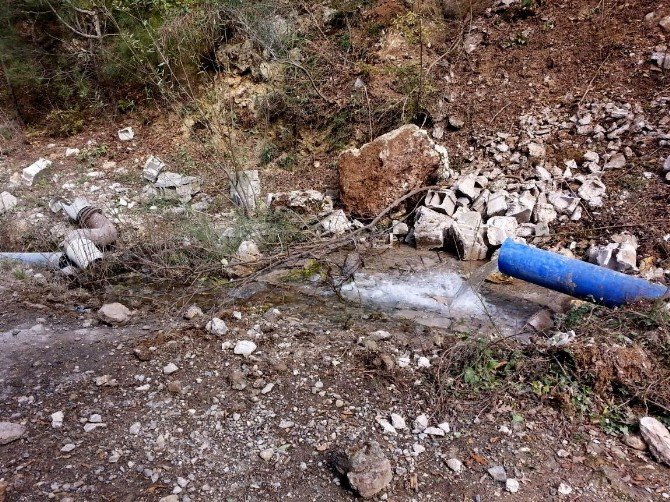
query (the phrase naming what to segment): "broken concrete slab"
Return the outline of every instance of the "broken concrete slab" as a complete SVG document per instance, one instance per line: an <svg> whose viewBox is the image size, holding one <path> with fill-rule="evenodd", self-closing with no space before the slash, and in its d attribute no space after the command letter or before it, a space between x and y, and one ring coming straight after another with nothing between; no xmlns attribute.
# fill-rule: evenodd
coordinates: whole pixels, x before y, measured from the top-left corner
<svg viewBox="0 0 670 502"><path fill-rule="evenodd" d="M31 186L43 179L49 174L49 169L53 162L44 158L40 158L22 171L22 181L29 186Z"/></svg>
<svg viewBox="0 0 670 502"><path fill-rule="evenodd" d="M606 187L602 181L597 177L593 176L584 177L577 194L592 208L600 208L603 204L603 197L606 193Z"/></svg>
<svg viewBox="0 0 670 502"><path fill-rule="evenodd" d="M509 216L497 216L490 218L487 222L487 227L486 234L489 245L494 246L500 246L506 239L515 237L519 226L519 225L515 217Z"/></svg>
<svg viewBox="0 0 670 502"><path fill-rule="evenodd" d="M156 182L159 175L165 167L165 165L158 157L154 156L150 156L145 162L142 175L144 179L153 183Z"/></svg>
<svg viewBox="0 0 670 502"><path fill-rule="evenodd" d="M552 204L555 209L558 213L563 214L572 215L579 205L581 198L568 195L561 192L551 192L548 197L548 202Z"/></svg>
<svg viewBox="0 0 670 502"><path fill-rule="evenodd" d="M132 127L127 127L117 131L117 136L120 141L130 141L134 139L134 131Z"/></svg>
<svg viewBox="0 0 670 502"><path fill-rule="evenodd" d="M425 206L435 211L446 214L450 216L454 214L457 206L457 199L453 190L429 190L426 195L425 202L424 201Z"/></svg>
<svg viewBox="0 0 670 502"><path fill-rule="evenodd" d="M272 209L289 209L300 214L315 214L320 216L324 216L334 211L332 197L315 190L298 190L288 192L267 194L266 205Z"/></svg>
<svg viewBox="0 0 670 502"><path fill-rule="evenodd" d="M470 174L463 177L459 180L456 186L456 190L457 194L467 197L471 201L475 199L480 193L480 189L475 186L476 181L476 177L474 174Z"/></svg>
<svg viewBox="0 0 670 502"><path fill-rule="evenodd" d="M443 247L446 235L453 222L453 218L445 214L433 210L422 205L417 211L414 227L414 237L417 249L431 249Z"/></svg>
<svg viewBox="0 0 670 502"><path fill-rule="evenodd" d="M409 192L423 186L428 181L439 177L440 173L448 169L448 160L445 149L438 149L426 131L420 129L415 125L406 125L379 137L361 147L347 150L340 155L338 162L340 192L342 201L347 211L360 217L373 218L393 202Z"/></svg>
<svg viewBox="0 0 670 502"><path fill-rule="evenodd" d="M497 216L504 215L508 208L508 204L507 200L509 196L508 192L505 190L500 190L491 194L488 199L486 210L486 217L493 217Z"/></svg>
<svg viewBox="0 0 670 502"><path fill-rule="evenodd" d="M199 178L192 176L185 176L178 173L170 172L162 172L158 177L154 185L165 198L175 198L185 203L191 200L193 196L199 192L201 187Z"/></svg>
<svg viewBox="0 0 670 502"><path fill-rule="evenodd" d="M484 228L481 214L475 211L459 210L455 215L450 230L450 236L455 245L458 257L462 260L468 261L485 259L488 253L488 248L484 241Z"/></svg>
<svg viewBox="0 0 670 502"><path fill-rule="evenodd" d="M342 209L340 209L335 211L318 223L327 234L340 235L345 233L350 230L351 230L352 226L345 213Z"/></svg>

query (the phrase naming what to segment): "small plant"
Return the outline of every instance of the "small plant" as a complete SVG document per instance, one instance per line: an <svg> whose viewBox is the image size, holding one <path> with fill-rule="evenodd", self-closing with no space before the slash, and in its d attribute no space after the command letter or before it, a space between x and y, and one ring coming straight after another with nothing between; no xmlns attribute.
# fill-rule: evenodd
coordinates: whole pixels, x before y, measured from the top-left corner
<svg viewBox="0 0 670 502"><path fill-rule="evenodd" d="M263 166L267 165L271 162L277 157L279 152L277 148L272 142L267 142L262 145L260 156L260 165Z"/></svg>
<svg viewBox="0 0 670 502"><path fill-rule="evenodd" d="M12 270L12 275L15 279L23 281L27 279L27 274L25 270L20 268L16 268Z"/></svg>

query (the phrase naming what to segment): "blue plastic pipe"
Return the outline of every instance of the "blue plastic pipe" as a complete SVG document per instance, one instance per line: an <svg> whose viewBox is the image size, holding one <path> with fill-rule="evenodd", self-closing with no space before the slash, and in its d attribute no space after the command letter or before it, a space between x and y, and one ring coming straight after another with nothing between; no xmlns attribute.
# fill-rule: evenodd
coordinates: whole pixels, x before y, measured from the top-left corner
<svg viewBox="0 0 670 502"><path fill-rule="evenodd" d="M657 299L668 296L670 289L663 285L653 283L608 269L522 244L507 239L502 245L498 260L498 269L504 274L582 299L596 302L611 307L642 299Z"/></svg>

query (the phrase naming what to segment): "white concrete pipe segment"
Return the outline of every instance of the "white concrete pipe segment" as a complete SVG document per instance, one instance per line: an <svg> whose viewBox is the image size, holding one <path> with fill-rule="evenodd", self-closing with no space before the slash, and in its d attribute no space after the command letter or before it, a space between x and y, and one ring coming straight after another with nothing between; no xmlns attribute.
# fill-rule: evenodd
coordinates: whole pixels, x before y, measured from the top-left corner
<svg viewBox="0 0 670 502"><path fill-rule="evenodd" d="M93 241L83 238L75 238L64 243L65 251L68 258L79 268L84 269L93 263L102 259L103 258L103 254L95 245Z"/></svg>

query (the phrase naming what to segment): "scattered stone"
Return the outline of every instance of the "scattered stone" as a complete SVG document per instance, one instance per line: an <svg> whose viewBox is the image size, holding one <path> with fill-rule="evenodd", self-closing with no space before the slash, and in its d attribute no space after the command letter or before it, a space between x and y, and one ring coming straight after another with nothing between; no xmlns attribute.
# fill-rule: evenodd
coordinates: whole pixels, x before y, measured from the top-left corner
<svg viewBox="0 0 670 502"><path fill-rule="evenodd" d="M488 248L484 241L483 235L484 231L481 214L475 211L467 211L457 212L455 219L450 229L450 234L454 241L459 259L468 261L485 259L488 253Z"/></svg>
<svg viewBox="0 0 670 502"><path fill-rule="evenodd" d="M262 255L258 247L254 241L250 240L246 240L241 242L236 252L236 257L241 261L245 263L250 263L258 260Z"/></svg>
<svg viewBox="0 0 670 502"><path fill-rule="evenodd" d="M163 372L165 375L169 375L174 373L179 370L178 366L171 362L164 367L163 368Z"/></svg>
<svg viewBox="0 0 670 502"><path fill-rule="evenodd" d="M5 191L0 194L0 214L6 213L14 208L18 203L18 199L10 193Z"/></svg>
<svg viewBox="0 0 670 502"><path fill-rule="evenodd" d="M626 159L624 155L619 153L612 156L609 160L604 166L605 169L618 169L622 168L626 166Z"/></svg>
<svg viewBox="0 0 670 502"><path fill-rule="evenodd" d="M396 430L393 426L388 420L378 417L376 419L377 423L381 426L384 432L385 433L394 435L398 433L397 432Z"/></svg>
<svg viewBox="0 0 670 502"><path fill-rule="evenodd" d="M16 423L8 422L0 422L0 445L5 445L17 440L21 438L25 434L26 430L25 426Z"/></svg>
<svg viewBox="0 0 670 502"><path fill-rule="evenodd" d="M480 190L475 186L476 182L476 177L471 174L465 176L460 179L456 186L456 190L458 194L466 197L471 200L474 200L479 194Z"/></svg>
<svg viewBox="0 0 670 502"><path fill-rule="evenodd" d="M338 164L341 199L347 211L360 217L373 218L393 202L409 192L425 185L426 181L439 175L440 171L448 171L448 158L444 149L438 148L428 134L415 125L407 125L383 135L357 149L349 149L340 155Z"/></svg>
<svg viewBox="0 0 670 502"><path fill-rule="evenodd" d="M428 426L428 418L425 414L421 414L415 418L414 425L414 431L412 432L419 433L420 433L424 431Z"/></svg>
<svg viewBox="0 0 670 502"><path fill-rule="evenodd" d="M502 245L506 239L515 237L519 225L515 217L508 216L497 216L490 218L487 222L486 234L489 245L494 246Z"/></svg>
<svg viewBox="0 0 670 502"><path fill-rule="evenodd" d="M463 469L463 465L461 461L459 459L455 458L451 458L446 461L447 466L454 472L454 473L459 474L461 473Z"/></svg>
<svg viewBox="0 0 670 502"><path fill-rule="evenodd" d="M507 479L507 474L503 466L494 466L490 468L489 467L488 472L495 481L504 483Z"/></svg>
<svg viewBox="0 0 670 502"><path fill-rule="evenodd" d="M326 233L334 235L340 235L345 233L351 229L351 225L345 213L342 209L338 209L319 222L319 224Z"/></svg>
<svg viewBox="0 0 670 502"><path fill-rule="evenodd" d="M235 171L230 174L230 195L233 203L242 208L248 213L253 213L257 208L261 194L261 184L258 170L246 170L242 171Z"/></svg>
<svg viewBox="0 0 670 502"><path fill-rule="evenodd" d="M185 312L183 316L186 320L191 320L197 317L200 317L204 315L204 314L200 307L196 305L191 305Z"/></svg>
<svg viewBox="0 0 670 502"><path fill-rule="evenodd" d="M486 208L486 217L493 217L497 216L504 215L508 209L507 197L509 195L506 191L502 190L491 194L488 200Z"/></svg>
<svg viewBox="0 0 670 502"><path fill-rule="evenodd" d="M649 449L656 460L670 466L670 433L666 427L659 421L652 417L647 416L640 419L640 432Z"/></svg>
<svg viewBox="0 0 670 502"><path fill-rule="evenodd" d="M242 356L247 357L250 355L256 350L257 346L254 342L247 340L241 340L236 343L234 350L234 354L239 355L244 355Z"/></svg>
<svg viewBox="0 0 670 502"><path fill-rule="evenodd" d="M159 502L179 502L179 499L178 495L174 494L170 495L169 495L160 499Z"/></svg>
<svg viewBox="0 0 670 502"><path fill-rule="evenodd" d="M106 304L101 307L98 312L98 318L103 322L110 325L117 324L124 324L130 319L131 312L127 307L120 303L112 303L110 304Z"/></svg>
<svg viewBox="0 0 670 502"><path fill-rule="evenodd" d="M448 119L449 126L453 128L454 129L459 130L463 128L465 124L465 120L461 117L457 115L450 115Z"/></svg>
<svg viewBox="0 0 670 502"><path fill-rule="evenodd" d="M435 211L422 205L417 211L414 226L414 237L417 249L424 249L443 248L447 232L451 227L453 220L450 216Z"/></svg>
<svg viewBox="0 0 670 502"><path fill-rule="evenodd" d="M134 131L132 127L127 127L117 131L117 135L119 140L122 141L130 141L134 139Z"/></svg>
<svg viewBox="0 0 670 502"><path fill-rule="evenodd" d="M669 33L670 33L670 15L669 15L660 19L659 23L658 23L661 28L665 31Z"/></svg>
<svg viewBox="0 0 670 502"><path fill-rule="evenodd" d="M61 452L68 453L72 451L76 448L76 445L72 443L67 443L69 444L65 444L60 450Z"/></svg>
<svg viewBox="0 0 670 502"><path fill-rule="evenodd" d="M102 418L100 414L94 413L95 414L91 414L88 420L91 423L102 423Z"/></svg>
<svg viewBox="0 0 670 502"><path fill-rule="evenodd" d="M215 317L207 323L206 327L206 331L216 336L222 336L226 334L229 330L226 324L222 319Z"/></svg>
<svg viewBox="0 0 670 502"><path fill-rule="evenodd" d="M643 451L647 450L647 446L643 439L639 435L625 434L623 437L623 442L628 446L634 449L639 451Z"/></svg>
<svg viewBox="0 0 670 502"><path fill-rule="evenodd" d="M573 490L571 486L565 483L561 482L558 487L557 490L559 494L563 496L567 496L571 494Z"/></svg>
<svg viewBox="0 0 670 502"><path fill-rule="evenodd" d="M371 441L365 445L351 456L349 471L347 477L352 487L359 493L362 498L371 498L386 488L390 483L392 479L392 468L391 464L382 451L378 443Z"/></svg>
<svg viewBox="0 0 670 502"><path fill-rule="evenodd" d="M145 162L142 175L145 180L155 183L158 177L161 173L165 166L165 165L158 157L154 156L150 156Z"/></svg>
<svg viewBox="0 0 670 502"><path fill-rule="evenodd" d="M530 142L527 147L529 157L535 159L543 159L546 155L546 150L545 146L534 142Z"/></svg>
<svg viewBox="0 0 670 502"><path fill-rule="evenodd" d="M189 202L195 194L199 192L201 187L199 178L192 176L185 176L178 173L170 172L161 172L158 177L154 185L159 192L165 198L178 200L183 203Z"/></svg>
<svg viewBox="0 0 670 502"><path fill-rule="evenodd" d="M22 171L22 178L23 182L30 186L36 183L45 178L45 176L49 173L49 169L52 164L52 161L42 158L38 159L38 160Z"/></svg>
<svg viewBox="0 0 670 502"><path fill-rule="evenodd" d="M266 201L267 206L272 209L289 209L299 214L314 214L322 216L332 213L334 209L332 197L315 190L306 190L302 191L294 191L283 193L276 193L268 194Z"/></svg>
<svg viewBox="0 0 670 502"><path fill-rule="evenodd" d="M170 393L177 394L181 394L183 390L183 386L181 381L177 380L175 380L168 382L167 387L167 388Z"/></svg>
<svg viewBox="0 0 670 502"><path fill-rule="evenodd" d="M391 423L395 430L396 429L401 430L406 428L406 422L404 418L400 415L396 413L393 413L390 415L391 419Z"/></svg>
<svg viewBox="0 0 670 502"><path fill-rule="evenodd" d="M80 151L80 149L76 148L66 148L65 152L65 156L66 158L68 157L75 156L79 155Z"/></svg>
<svg viewBox="0 0 670 502"><path fill-rule="evenodd" d="M429 208L437 212L443 213L449 216L453 215L457 206L457 199L455 193L451 190L429 190L425 198L424 205Z"/></svg>
<svg viewBox="0 0 670 502"><path fill-rule="evenodd" d="M51 413L52 427L55 428L59 428L63 426L64 417L64 413L63 411L59 411L52 414Z"/></svg>
<svg viewBox="0 0 670 502"><path fill-rule="evenodd" d="M606 187L600 179L592 177L588 178L585 178L581 186L578 191L578 195L592 208L598 208L602 206L603 202L602 198L606 192Z"/></svg>
<svg viewBox="0 0 670 502"><path fill-rule="evenodd" d="M520 490L520 485L518 480L514 478L508 478L506 481L506 490L511 493L516 493Z"/></svg>
<svg viewBox="0 0 670 502"><path fill-rule="evenodd" d="M260 451L259 454L260 458L264 460L265 461L269 461L273 458L274 454L274 449L270 448Z"/></svg>
<svg viewBox="0 0 670 502"><path fill-rule="evenodd" d="M445 436L445 431L442 429L438 427L431 427L424 428L423 433L430 435L436 436L440 436L439 437Z"/></svg>
<svg viewBox="0 0 670 502"><path fill-rule="evenodd" d="M409 227L406 223L401 221L393 220L392 225L391 231L392 235L398 237L402 237L406 236L409 232Z"/></svg>
<svg viewBox="0 0 670 502"><path fill-rule="evenodd" d="M136 422L132 424L129 429L129 433L133 435L139 435L139 434L141 430L141 423L137 422Z"/></svg>
<svg viewBox="0 0 670 502"><path fill-rule="evenodd" d="M84 425L84 432L88 433L93 431L98 428L102 428L106 427L106 423L88 423Z"/></svg>

